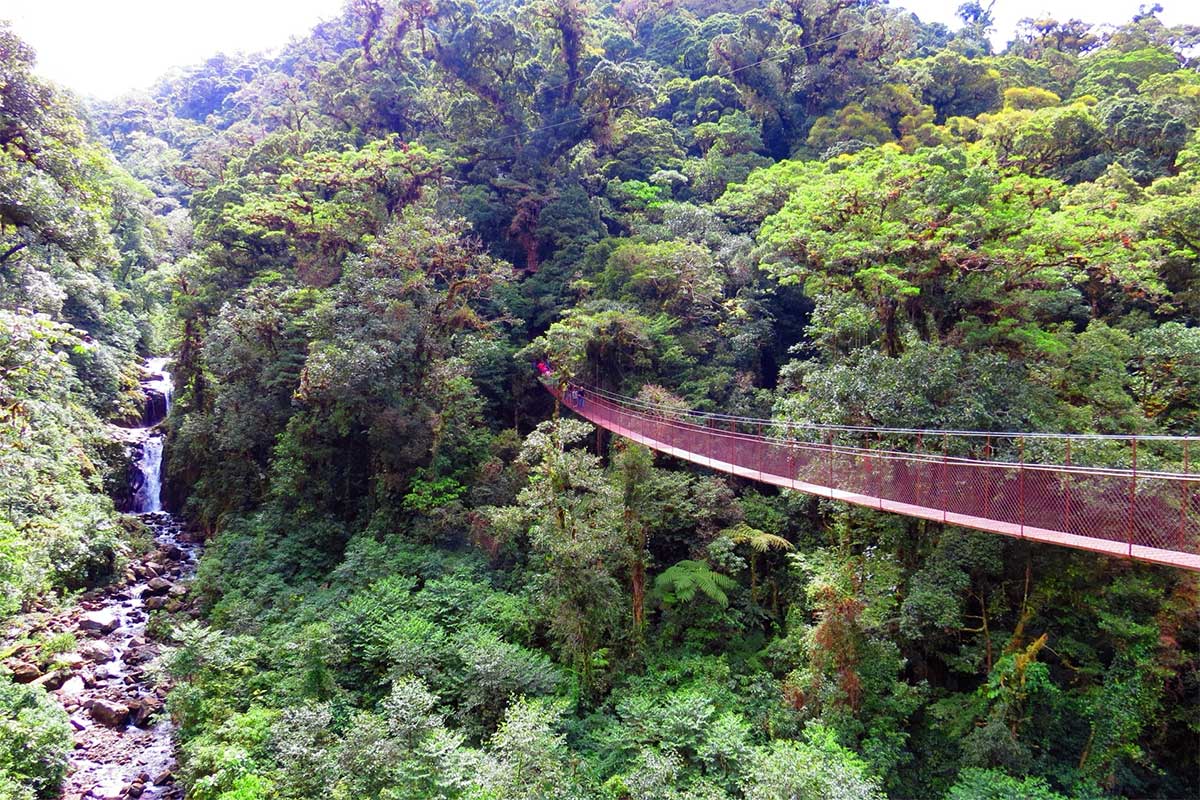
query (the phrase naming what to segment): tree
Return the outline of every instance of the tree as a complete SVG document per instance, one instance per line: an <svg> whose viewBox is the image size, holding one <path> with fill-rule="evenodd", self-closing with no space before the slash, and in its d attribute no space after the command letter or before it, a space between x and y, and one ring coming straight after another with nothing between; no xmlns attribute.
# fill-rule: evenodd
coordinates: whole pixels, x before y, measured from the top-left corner
<svg viewBox="0 0 1200 800"><path fill-rule="evenodd" d="M581 700L589 703L596 689L598 660L617 632L623 604L615 572L630 561L630 545L622 528L622 500L615 487L603 477L598 458L577 447L590 433L590 426L572 419L541 423L527 438L521 456L530 469L530 484L518 495L518 505L495 511L494 522L509 538L528 531L529 542L538 554L543 580L540 588L551 610L551 632L578 677Z"/></svg>

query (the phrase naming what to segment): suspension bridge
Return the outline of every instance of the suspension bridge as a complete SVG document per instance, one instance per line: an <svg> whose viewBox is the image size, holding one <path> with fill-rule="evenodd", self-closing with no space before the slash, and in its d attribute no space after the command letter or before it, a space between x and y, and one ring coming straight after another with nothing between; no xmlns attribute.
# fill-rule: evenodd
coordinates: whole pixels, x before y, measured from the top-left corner
<svg viewBox="0 0 1200 800"><path fill-rule="evenodd" d="M865 507L1008 536L1200 571L1200 474L1191 473L1191 450L1200 437L1007 433L820 425L699 412L636 399L581 385L558 386L544 384L568 408L602 428L666 454L733 475Z"/></svg>

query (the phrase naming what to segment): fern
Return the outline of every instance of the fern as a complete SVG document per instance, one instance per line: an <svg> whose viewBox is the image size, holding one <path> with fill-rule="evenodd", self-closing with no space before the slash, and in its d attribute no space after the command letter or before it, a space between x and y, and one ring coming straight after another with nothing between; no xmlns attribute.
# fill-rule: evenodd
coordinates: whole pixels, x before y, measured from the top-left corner
<svg viewBox="0 0 1200 800"><path fill-rule="evenodd" d="M764 553L770 550L794 550L793 544L783 537L754 528L744 523L741 523L723 531L721 535L725 536L737 544L747 544L758 553Z"/></svg>
<svg viewBox="0 0 1200 800"><path fill-rule="evenodd" d="M698 592L719 604L722 608L727 607L729 602L726 591L736 586L736 581L726 575L716 572L703 562L692 560L682 560L664 571L656 577L654 584L654 593L667 605L673 605L681 602L686 603L692 601Z"/></svg>

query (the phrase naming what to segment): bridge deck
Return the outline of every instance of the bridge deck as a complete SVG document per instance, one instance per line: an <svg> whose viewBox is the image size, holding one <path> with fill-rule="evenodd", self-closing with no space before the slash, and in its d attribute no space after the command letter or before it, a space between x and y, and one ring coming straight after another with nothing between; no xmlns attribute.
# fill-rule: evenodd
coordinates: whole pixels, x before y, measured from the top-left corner
<svg viewBox="0 0 1200 800"><path fill-rule="evenodd" d="M631 408L585 389L576 389L564 400L560 391L551 389L571 410L599 426L658 451L726 473L822 497L907 516L1132 559L1200 571L1200 476L1049 465L983 461L794 441L717 429Z"/></svg>

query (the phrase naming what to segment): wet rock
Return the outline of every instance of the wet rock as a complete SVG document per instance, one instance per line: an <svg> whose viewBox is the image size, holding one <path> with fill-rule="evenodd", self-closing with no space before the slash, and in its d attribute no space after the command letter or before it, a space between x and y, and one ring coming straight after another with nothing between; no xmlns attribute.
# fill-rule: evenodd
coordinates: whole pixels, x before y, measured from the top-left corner
<svg viewBox="0 0 1200 800"><path fill-rule="evenodd" d="M125 787L121 781L110 781L105 783L97 785L91 789L87 796L99 800L121 800L125 792Z"/></svg>
<svg viewBox="0 0 1200 800"><path fill-rule="evenodd" d="M177 545L173 543L168 543L160 546L160 552L164 555L164 560L179 561L183 555L182 549Z"/></svg>
<svg viewBox="0 0 1200 800"><path fill-rule="evenodd" d="M92 702L89 711L93 719L102 724L114 728L121 727L129 720L130 708L124 704L104 699L97 699Z"/></svg>
<svg viewBox="0 0 1200 800"><path fill-rule="evenodd" d="M151 611L160 610L166 607L169 601L167 596L151 596L146 599L144 604L146 609Z"/></svg>
<svg viewBox="0 0 1200 800"><path fill-rule="evenodd" d="M67 672L63 670L54 670L33 681L33 685L37 685L49 690L55 690L62 686L68 676Z"/></svg>
<svg viewBox="0 0 1200 800"><path fill-rule="evenodd" d="M145 597L149 597L166 595L174 586L173 582L161 577L155 577L149 581L143 595Z"/></svg>
<svg viewBox="0 0 1200 800"><path fill-rule="evenodd" d="M87 631L98 631L103 634L107 634L117 629L120 623L114 611L107 609L87 613L82 616L78 625L80 629Z"/></svg>
<svg viewBox="0 0 1200 800"><path fill-rule="evenodd" d="M123 654L121 658L126 664L141 664L153 659L155 655L154 648L144 646L142 647L132 647Z"/></svg>
<svg viewBox="0 0 1200 800"><path fill-rule="evenodd" d="M83 665L85 660L83 656L79 653L66 653L60 655L55 658L55 663L60 666L69 670L73 670L77 669Z"/></svg>
<svg viewBox="0 0 1200 800"><path fill-rule="evenodd" d="M95 662L106 662L112 660L114 656L113 648L106 641L98 640L87 643L80 647L79 654L85 659Z"/></svg>
<svg viewBox="0 0 1200 800"><path fill-rule="evenodd" d="M27 662L21 661L11 661L6 664L13 674L13 679L18 683L30 683L42 676L41 670L36 666Z"/></svg>
<svg viewBox="0 0 1200 800"><path fill-rule="evenodd" d="M143 727L149 722L150 718L162 708L162 704L157 698L151 697L147 698L131 699L128 703L130 711L129 721L134 725L139 727Z"/></svg>
<svg viewBox="0 0 1200 800"><path fill-rule="evenodd" d="M58 690L61 696L74 698L82 695L86 687L85 682L80 676L73 676L64 682L62 686Z"/></svg>
<svg viewBox="0 0 1200 800"><path fill-rule="evenodd" d="M154 777L153 782L156 785L161 786L174 783L174 774L169 770L165 770Z"/></svg>

